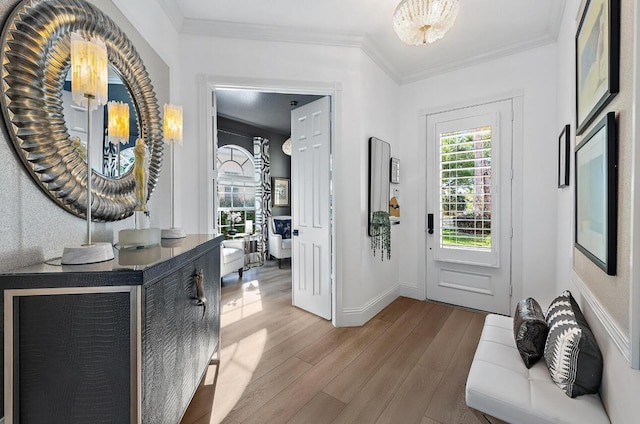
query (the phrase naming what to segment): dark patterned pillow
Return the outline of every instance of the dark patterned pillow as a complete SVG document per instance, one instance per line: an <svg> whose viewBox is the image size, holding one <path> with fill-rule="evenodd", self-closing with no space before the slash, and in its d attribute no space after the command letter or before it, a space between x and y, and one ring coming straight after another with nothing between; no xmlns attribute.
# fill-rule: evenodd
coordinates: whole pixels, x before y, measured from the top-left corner
<svg viewBox="0 0 640 424"><path fill-rule="evenodd" d="M600 385L603 365L602 356L594 336L579 307L569 291L565 291L551 303L546 318L549 327L549 331L545 347L544 355L552 380L571 398L585 394L597 393Z"/></svg>
<svg viewBox="0 0 640 424"><path fill-rule="evenodd" d="M291 219L273 219L275 229L275 233L281 235L283 239L291 239Z"/></svg>
<svg viewBox="0 0 640 424"><path fill-rule="evenodd" d="M513 327L515 342L521 357L526 367L530 368L543 356L548 329L547 322L540 306L536 300L532 298L527 298L518 303L514 316Z"/></svg>

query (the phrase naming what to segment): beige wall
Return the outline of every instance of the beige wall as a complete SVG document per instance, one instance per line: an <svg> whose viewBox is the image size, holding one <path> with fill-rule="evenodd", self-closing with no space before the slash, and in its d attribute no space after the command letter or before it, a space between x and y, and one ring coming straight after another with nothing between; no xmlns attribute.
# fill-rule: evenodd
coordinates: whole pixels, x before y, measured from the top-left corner
<svg viewBox="0 0 640 424"><path fill-rule="evenodd" d="M618 187L617 276L609 276L580 252L574 248L574 270L586 284L601 304L625 333L629 334L630 261L631 239L631 182L633 161L632 154L633 134L632 136L633 90L634 12L635 2L631 0L622 0L621 4L620 91L594 122L598 122L607 112L615 111L618 131L619 182ZM576 144L579 144L583 137L589 130L588 128L583 135L576 138Z"/></svg>

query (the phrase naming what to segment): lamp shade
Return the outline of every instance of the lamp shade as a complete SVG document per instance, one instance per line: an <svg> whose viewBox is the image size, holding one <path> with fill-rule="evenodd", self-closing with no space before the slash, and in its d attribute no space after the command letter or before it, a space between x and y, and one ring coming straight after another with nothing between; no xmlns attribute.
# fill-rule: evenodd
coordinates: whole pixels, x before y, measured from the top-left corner
<svg viewBox="0 0 640 424"><path fill-rule="evenodd" d="M108 138L111 143L116 144L118 143L127 144L129 140L129 122L130 112L128 104L123 102L110 101L107 103L108 113Z"/></svg>
<svg viewBox="0 0 640 424"><path fill-rule="evenodd" d="M76 33L71 33L71 73L72 99L78 105L86 107L88 104L88 98L92 97L91 106L91 110L95 110L100 105L106 104L108 97L108 62L107 49L104 42L95 38L87 39Z"/></svg>
<svg viewBox="0 0 640 424"><path fill-rule="evenodd" d="M433 42L444 37L445 33L453 26L459 10L459 0L404 0L399 3L394 14L393 21L393 26L396 33L401 40L407 44L412 45L422 45Z"/></svg>
<svg viewBox="0 0 640 424"><path fill-rule="evenodd" d="M182 106L177 106L169 104L164 104L164 120L163 131L165 144L177 144L182 145L183 135L183 113Z"/></svg>

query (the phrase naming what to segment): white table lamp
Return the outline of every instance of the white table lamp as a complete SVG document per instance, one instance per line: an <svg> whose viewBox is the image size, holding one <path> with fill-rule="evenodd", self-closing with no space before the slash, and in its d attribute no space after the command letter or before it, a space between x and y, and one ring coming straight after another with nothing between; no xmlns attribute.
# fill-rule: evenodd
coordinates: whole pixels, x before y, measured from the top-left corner
<svg viewBox="0 0 640 424"><path fill-rule="evenodd" d="M106 103L108 94L108 61L106 45L103 41L94 38L88 39L76 33L71 33L71 63L72 85L72 98L75 103L86 108L87 113L86 180L87 191L86 202L87 236L85 245L65 247L63 253L61 263L67 265L86 264L106 261L114 258L112 245L108 243L93 243L91 231L92 181L92 170L90 160L92 117L91 111Z"/></svg>
<svg viewBox="0 0 640 424"><path fill-rule="evenodd" d="M171 228L163 229L161 233L161 238L166 239L176 239L186 237L186 234L182 228L175 226L174 215L174 166L175 162L174 155L174 144L182 145L183 137L183 115L182 106L177 106L169 104L164 104L164 119L163 132L164 142L170 146L170 158L171 162L170 171L170 178L171 182L170 191L170 214Z"/></svg>

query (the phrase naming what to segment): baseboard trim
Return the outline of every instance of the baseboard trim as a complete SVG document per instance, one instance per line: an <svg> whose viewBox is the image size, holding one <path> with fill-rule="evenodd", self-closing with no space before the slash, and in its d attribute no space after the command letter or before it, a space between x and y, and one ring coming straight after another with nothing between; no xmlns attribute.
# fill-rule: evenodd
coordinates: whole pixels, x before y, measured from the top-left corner
<svg viewBox="0 0 640 424"><path fill-rule="evenodd" d="M381 294L360 308L344 308L342 312L342 319L341 326L347 327L356 326L362 326L392 302L399 296L399 288L396 286Z"/></svg>
<svg viewBox="0 0 640 424"><path fill-rule="evenodd" d="M629 338L614 320L611 316L599 303L591 291L580 277L572 270L571 277L572 281L582 296L596 316L600 321L608 334L620 352L628 362L630 359L630 343Z"/></svg>
<svg viewBox="0 0 640 424"><path fill-rule="evenodd" d="M401 296L410 298L418 300L423 300L425 299L420 299L418 287L417 286L413 286L402 284L400 284L399 289L399 295Z"/></svg>

